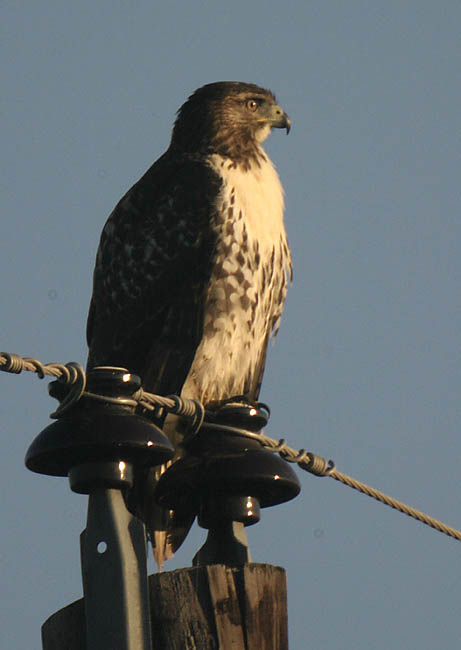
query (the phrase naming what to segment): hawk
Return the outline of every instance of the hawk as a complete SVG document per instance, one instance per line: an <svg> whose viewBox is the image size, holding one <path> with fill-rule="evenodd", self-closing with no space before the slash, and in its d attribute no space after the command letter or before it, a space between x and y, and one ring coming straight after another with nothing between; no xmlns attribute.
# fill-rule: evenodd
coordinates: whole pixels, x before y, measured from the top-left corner
<svg viewBox="0 0 461 650"><path fill-rule="evenodd" d="M287 290L292 273L291 258L283 221L284 199L279 176L261 144L274 128L290 129L290 121L271 92L254 84L239 82L215 82L197 89L178 110L169 147L119 202L104 225L97 254L87 328L89 351L88 368L105 365L124 367L141 377L144 389L161 395L176 394L201 401L205 405L243 395L249 404L258 400L269 339L277 333ZM142 509L159 565L179 546L191 523L171 529L148 511L155 508L148 498ZM177 424L165 430L177 445Z"/></svg>

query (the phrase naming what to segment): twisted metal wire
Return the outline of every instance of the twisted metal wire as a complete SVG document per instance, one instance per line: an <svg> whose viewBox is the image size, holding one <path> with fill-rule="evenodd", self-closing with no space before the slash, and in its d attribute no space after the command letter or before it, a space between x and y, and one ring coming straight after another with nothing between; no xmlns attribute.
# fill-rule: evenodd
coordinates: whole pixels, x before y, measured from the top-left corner
<svg viewBox="0 0 461 650"><path fill-rule="evenodd" d="M278 452L286 461L296 463L303 469L317 476L328 476L345 485L423 523L461 542L461 531L445 524L421 511L410 506L336 469L332 460L327 461L323 458L311 452L306 452L302 449L298 451L286 445L283 439L278 442L261 434L262 444L271 451Z"/></svg>
<svg viewBox="0 0 461 650"><path fill-rule="evenodd" d="M337 470L333 461L327 460L316 454L301 449L297 450L288 446L284 439L276 440L263 434L246 431L238 432L258 441L271 452L277 453L288 462L296 463L300 468L317 476L328 476L396 510L413 518L454 539L461 541L461 530L456 529L372 487ZM85 391L86 383L85 371L80 364L73 362L66 364L55 363L43 364L39 360L10 353L0 352L0 370L16 374L27 371L35 372L41 380L48 375L74 387L51 417L58 417L79 400L81 396L106 401L110 398ZM134 405L138 404L148 410L163 408L181 417L188 419L192 424L192 432L198 431L204 420L205 410L202 404L196 400L188 400L175 395L164 397L149 393L140 388L129 401ZM111 399L118 402L118 398ZM226 429L230 427L220 427Z"/></svg>

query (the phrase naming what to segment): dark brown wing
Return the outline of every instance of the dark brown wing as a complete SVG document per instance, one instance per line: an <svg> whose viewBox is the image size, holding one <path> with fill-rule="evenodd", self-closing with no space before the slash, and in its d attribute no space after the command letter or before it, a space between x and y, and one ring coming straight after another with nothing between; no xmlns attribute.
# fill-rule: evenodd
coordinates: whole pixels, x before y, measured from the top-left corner
<svg viewBox="0 0 461 650"><path fill-rule="evenodd" d="M110 216L102 233L94 274L94 283L87 328L89 350L88 367L99 365L114 365L124 367L141 376L145 389L162 394L179 393L186 377L202 335L204 299L214 260L216 241L214 228L216 199L221 185L220 179L202 158L190 156L176 156L168 150L123 197Z"/></svg>

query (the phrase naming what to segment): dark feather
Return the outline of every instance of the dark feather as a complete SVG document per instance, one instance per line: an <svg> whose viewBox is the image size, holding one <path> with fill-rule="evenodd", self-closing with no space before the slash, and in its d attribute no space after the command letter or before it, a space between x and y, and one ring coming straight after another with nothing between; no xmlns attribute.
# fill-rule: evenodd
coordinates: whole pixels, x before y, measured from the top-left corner
<svg viewBox="0 0 461 650"><path fill-rule="evenodd" d="M121 366L142 377L145 389L165 394L179 392L192 362L195 350L202 337L205 289L212 270L216 238L213 228L216 198L222 182L202 158L186 155L178 157L167 153L154 164L120 201L109 218L102 233L94 275L94 287L87 327L89 350L88 366L105 365Z"/></svg>

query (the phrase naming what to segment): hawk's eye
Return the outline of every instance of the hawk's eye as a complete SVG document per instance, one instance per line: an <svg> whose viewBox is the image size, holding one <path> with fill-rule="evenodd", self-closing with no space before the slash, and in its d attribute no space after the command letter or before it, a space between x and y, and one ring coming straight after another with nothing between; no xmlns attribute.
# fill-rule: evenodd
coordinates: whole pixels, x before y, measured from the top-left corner
<svg viewBox="0 0 461 650"><path fill-rule="evenodd" d="M258 109L259 105L260 105L258 101L254 99L249 99L246 104L248 109L252 112L254 112Z"/></svg>

